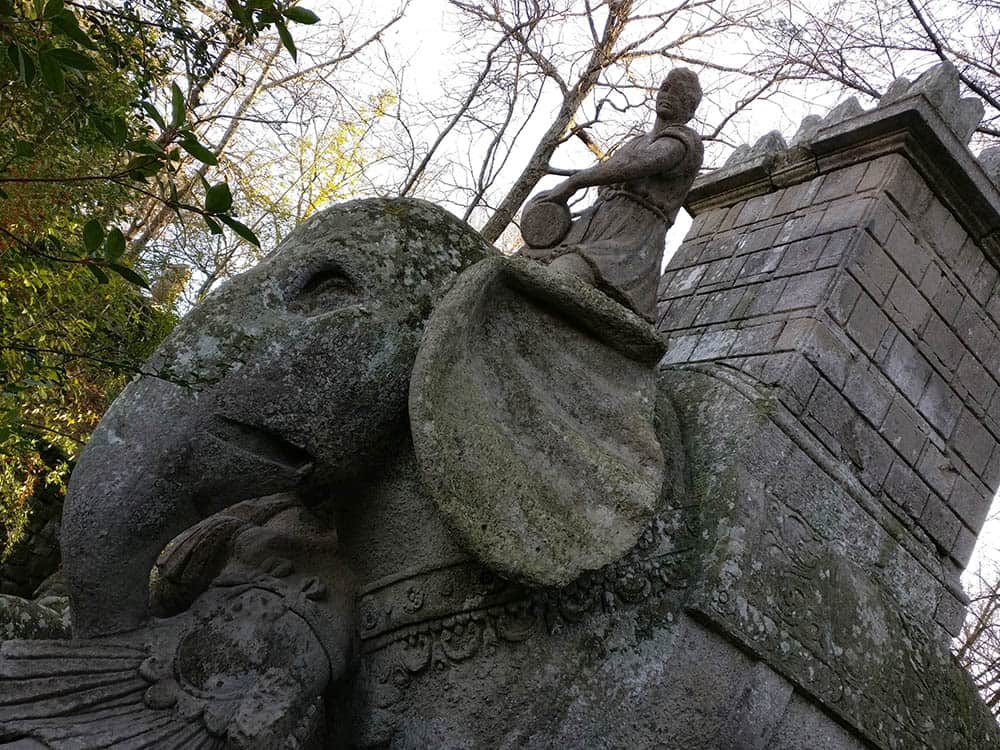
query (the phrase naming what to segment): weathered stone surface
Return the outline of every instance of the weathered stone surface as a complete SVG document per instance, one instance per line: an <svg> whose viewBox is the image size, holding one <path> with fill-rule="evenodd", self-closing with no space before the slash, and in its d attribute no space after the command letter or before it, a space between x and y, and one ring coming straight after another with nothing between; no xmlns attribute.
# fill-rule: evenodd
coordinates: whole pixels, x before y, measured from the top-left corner
<svg viewBox="0 0 1000 750"><path fill-rule="evenodd" d="M283 577L295 570L307 570L316 581L310 585L321 586L320 579L332 579L340 572L334 559L337 552L337 533L303 508L296 495L283 493L245 501L211 516L175 538L160 555L157 561L150 589L151 608L162 616L178 614L188 609L227 569L237 566Z"/></svg>
<svg viewBox="0 0 1000 750"><path fill-rule="evenodd" d="M954 665L932 619L936 610L938 584L894 538L899 534L890 515L863 504L865 490L857 477L826 455L795 415L779 404L769 404L750 379L729 372L676 370L663 373L691 439L688 458L704 538L710 540L697 566L699 573L685 606L709 619L801 690L841 717L878 748L989 748L1000 740L1000 732L979 699L968 676Z"/></svg>
<svg viewBox="0 0 1000 750"><path fill-rule="evenodd" d="M112 406L88 444L72 476L64 514L62 555L78 634L109 633L137 626L146 615L146 582L150 567L164 545L175 535L218 509L250 497L291 489L304 491L358 475L390 444L405 414L409 374L426 318L435 300L464 266L494 251L476 234L444 211L414 200L348 202L313 216L258 266L227 283L184 319L143 369L150 374L130 384Z"/></svg>
<svg viewBox="0 0 1000 750"><path fill-rule="evenodd" d="M131 738L173 748L168 735L209 742L215 736L232 747L274 747L279 738L316 736L316 746L421 746L493 748L515 733L530 747L573 746L614 747L621 741L650 744L657 736L701 739L687 747L706 746L719 727L675 723L673 712L657 711L653 723L627 728L624 718L633 705L616 702L622 671L642 668L641 705L651 712L665 698L693 718L707 700L724 719L729 713L724 698L743 682L722 693L708 679L691 702L691 685L678 683L659 663L661 649L671 644L692 543L683 504L682 439L668 396L650 386L642 423L654 430L653 445L669 454L658 460L675 468L669 484L659 480L639 539L616 560L560 589L528 589L503 580L463 554L443 528L442 517L424 490L404 431L368 473L331 488L337 543L323 519L308 520L293 498L281 495L240 503L206 520L178 537L160 558L153 601L164 612L189 607L167 620L151 620L137 631L75 642L9 643L0 665L2 737L29 735L61 748L67 736L81 736L94 744ZM650 373L663 347L643 322L576 279L514 261L511 279L525 330L543 309L560 325L594 339L586 351L598 356L600 346L638 358ZM345 677L333 730L317 715L311 698L343 670L343 624L355 622L345 608L357 591L360 655ZM31 700L33 717L19 712L28 690L59 670L58 662L77 658L78 690L62 683L58 697L41 692ZM588 393L621 379L619 372L593 366L581 369L573 381L553 380L554 397L580 397L571 384L592 379ZM495 677L455 702L440 699L449 684L470 679L487 668ZM582 675L576 653L608 638L609 627L615 632ZM97 684L113 662L127 700ZM130 721L103 720L117 699L129 707ZM741 677L751 664L731 647L726 657ZM687 624L685 644L713 640L697 626ZM688 648L678 649L693 677L699 662ZM616 653L630 643L642 649L622 665ZM538 702L535 691L544 684L557 701ZM620 711L605 715L593 707L621 705ZM738 717L726 723L737 734L744 731ZM316 578L332 589L325 599Z"/></svg>
<svg viewBox="0 0 1000 750"><path fill-rule="evenodd" d="M979 162L990 178L993 183L1000 187L1000 146L996 146L991 148L983 150L978 157Z"/></svg>
<svg viewBox="0 0 1000 750"><path fill-rule="evenodd" d="M62 612L47 605L54 602L37 602L10 595L0 595L0 642L15 639L39 639L69 637L69 629Z"/></svg>
<svg viewBox="0 0 1000 750"><path fill-rule="evenodd" d="M411 429L422 474L444 516L473 555L504 575L538 585L565 585L586 570L594 570L619 558L633 545L655 511L666 472L654 425L655 366L664 351L650 325L576 278L516 258L487 260L465 274L432 317L412 376L410 399Z"/></svg>
<svg viewBox="0 0 1000 750"><path fill-rule="evenodd" d="M879 109L823 124L803 146L736 165L701 183L693 205L706 208L662 280L659 328L670 342L657 379L650 368L664 347L640 320L576 276L496 257L472 233L420 203L370 202L342 207L323 231L305 230L260 273L207 303L197 328L182 329L149 366L191 396L124 401L100 440L106 453L85 474L111 563L76 553L70 584L91 631L126 630L77 641L8 641L0 654L0 741L26 747L116 744L350 748L645 747L692 750L991 750L1000 745L996 723L946 650L966 602L955 580L1000 474L1000 381L996 381L1000 316L992 240L1000 215L1000 194L944 124L931 75ZM114 581L126 607L124 617L99 615L80 562L96 559L91 576L148 569L155 538L182 531L159 558L152 589L153 619L131 597L146 581ZM171 484L143 495L128 473ZM127 562L121 535L132 533L142 551ZM133 434L159 439L129 454ZM96 475L111 466L110 501ZM430 324L423 321L453 281Z"/></svg>
<svg viewBox="0 0 1000 750"><path fill-rule="evenodd" d="M229 582L204 594L189 611L131 634L80 641L65 640L9 641L0 646L0 676L5 688L0 694L0 738L40 741L53 748L122 746L176 748L211 746L247 749L318 746L324 733L321 694L331 676L343 670L348 631L331 632L331 622L339 622L311 600L319 597L316 590L298 591L281 580L260 578L252 583Z"/></svg>
<svg viewBox="0 0 1000 750"><path fill-rule="evenodd" d="M981 120L985 111L982 102L977 98L960 98L959 90L960 82L958 70L951 62L945 61L934 66L923 73L908 88L907 95L921 94L933 105L963 143L967 143Z"/></svg>
<svg viewBox="0 0 1000 750"><path fill-rule="evenodd" d="M936 546L958 561L967 557L968 535L977 533L982 509L993 493L990 463L998 433L995 425L979 430L957 428L963 404L974 414L983 414L1000 384L988 372L1000 334L989 306L998 280L989 240L1000 227L1000 196L992 185L972 186L981 174L965 149L959 154L949 133L922 131L927 152L939 153L947 142L954 167L936 173L917 159L890 152L875 159L856 158L848 147L853 119L835 129L842 144L819 176L797 173L796 158L805 164L814 157L788 152L781 181L806 180L747 198L732 190L734 174L695 188L729 201L715 210L752 222L696 236L691 242L729 252L688 260L683 246L664 274L669 279L690 279L679 301L675 283L664 286L660 329L688 347L685 354L675 347L668 356L673 363L724 358L728 364L749 368L759 366L747 358L767 355L758 347L751 353L740 340L780 311L818 321L814 331L834 331L813 343L798 330L805 324L789 319L770 350L805 349L807 357L839 393L856 359L862 369L886 376L907 405L907 419L872 410L870 400L856 387L848 394L849 408L871 427L852 426L850 413L824 407L822 398L808 411L829 449L849 454L876 492L889 467L871 464L891 447L901 460L909 461L937 496L933 501L904 503ZM857 117L857 127L868 133L882 117L941 120L927 105L946 106L944 69L886 108ZM758 250L741 263L751 271L724 278L711 272L715 265L740 263L744 237L773 237L770 248ZM964 175L969 181L960 200L946 190ZM836 229L835 252L814 251ZM933 452L944 446L955 460L939 461ZM679 313L681 303L699 312L691 319ZM762 185L757 171L747 172L747 184ZM799 396L790 392L780 398L789 403ZM827 127L816 138L830 138ZM926 439L938 447L924 449ZM844 258L846 274L838 268Z"/></svg>
<svg viewBox="0 0 1000 750"><path fill-rule="evenodd" d="M832 126L861 114L865 111L858 102L856 97L851 97L839 103L828 112L823 118L820 125L821 128Z"/></svg>
<svg viewBox="0 0 1000 750"><path fill-rule="evenodd" d="M792 138L789 144L792 147L808 143L819 128L822 122L822 116L815 114L810 114L803 118L796 132Z"/></svg>
<svg viewBox="0 0 1000 750"><path fill-rule="evenodd" d="M67 640L7 640L0 649L0 739L15 737L45 742L44 747L152 746L167 748L214 746L248 749L322 747L326 733L322 696L327 685L347 670L352 633L351 596L345 592L349 576L338 558L336 533L291 495L276 495L242 503L206 520L171 543L159 562L153 596L161 608L180 611L169 619L152 619L135 631L73 642L65 631L40 636ZM59 582L51 581L41 593L47 601L58 600Z"/></svg>
<svg viewBox="0 0 1000 750"><path fill-rule="evenodd" d="M784 137L779 131L775 130L769 132L762 136L755 142L747 156L748 159L753 159L759 157L766 157L774 155L784 151L787 147Z"/></svg>
<svg viewBox="0 0 1000 750"><path fill-rule="evenodd" d="M883 94L879 101L879 107L885 107L906 96L910 91L912 85L912 81L905 77L898 77L892 81Z"/></svg>
<svg viewBox="0 0 1000 750"><path fill-rule="evenodd" d="M977 97L963 97L959 102L951 121L952 127L957 137L964 142L968 143L978 128L985 113L984 103Z"/></svg>
<svg viewBox="0 0 1000 750"><path fill-rule="evenodd" d="M522 212L521 225L521 235L529 246L542 248L554 246L564 239L571 226L571 214L567 206L561 203L543 200L533 200L526 204Z"/></svg>
<svg viewBox="0 0 1000 750"><path fill-rule="evenodd" d="M692 486L707 547L696 568L703 573L685 606L744 646L797 688L767 747L976 748L997 746L996 727L965 674L951 663L946 647L961 622L965 599L957 579L1000 478L995 462L1000 424L988 411L1000 389L995 366L1000 338L995 239L1000 229L1000 194L963 144L977 121L978 104L960 99L956 73L945 65L913 82L897 81L873 112L845 102L822 123L806 122L794 146L772 163L732 165L695 182L688 206L695 216L692 232L665 271L657 329L670 338L663 367L685 431ZM815 707L838 715L850 733L825 726Z"/></svg>
<svg viewBox="0 0 1000 750"><path fill-rule="evenodd" d="M739 144L730 154L724 163L723 168L738 167L748 160L752 148L750 144Z"/></svg>

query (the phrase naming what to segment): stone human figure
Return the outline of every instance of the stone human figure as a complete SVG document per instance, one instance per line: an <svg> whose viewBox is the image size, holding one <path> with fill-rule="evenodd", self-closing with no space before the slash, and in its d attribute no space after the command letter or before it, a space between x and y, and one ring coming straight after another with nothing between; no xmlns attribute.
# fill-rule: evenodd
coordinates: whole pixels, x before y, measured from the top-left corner
<svg viewBox="0 0 1000 750"><path fill-rule="evenodd" d="M666 235L703 161L703 147L699 135L685 124L692 119L702 94L696 74L685 67L671 70L661 85L656 100L656 119L650 131L627 142L605 161L576 173L554 188L539 194L525 207L522 230L529 244L521 253L584 279L648 319L655 319L655 297ZM546 222L544 210L532 215L542 203L566 204L575 191L592 186L600 186L597 201L573 221L565 237L553 247L531 247L531 223Z"/></svg>

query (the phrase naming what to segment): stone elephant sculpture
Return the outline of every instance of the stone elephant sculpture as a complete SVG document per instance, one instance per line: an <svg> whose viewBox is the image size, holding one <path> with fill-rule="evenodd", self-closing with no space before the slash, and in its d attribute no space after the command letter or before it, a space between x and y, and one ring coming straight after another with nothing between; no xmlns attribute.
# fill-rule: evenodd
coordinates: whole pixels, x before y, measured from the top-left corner
<svg viewBox="0 0 1000 750"><path fill-rule="evenodd" d="M857 502L834 459L822 455L761 385L723 367L658 367L664 347L648 323L586 283L523 258L502 258L470 228L428 203L397 200L350 202L316 215L254 269L231 281L189 314L110 409L73 473L63 524L63 554L75 639L13 640L0 644L0 748L471 748L636 748L773 750L891 748L922 731L921 747L992 747L995 728L987 716L936 711L934 724L898 722L913 691L928 716L952 694L975 706L967 677L949 662L946 650L907 613L884 554L906 554ZM829 535L811 521L821 517L841 524Z"/></svg>
<svg viewBox="0 0 1000 750"><path fill-rule="evenodd" d="M413 628L526 599L530 593L564 586L623 557L651 527L678 466L672 453L665 460L657 434L676 428L668 403L657 404L654 368L663 348L646 323L582 282L547 271L524 259L504 260L469 227L427 203L399 200L351 202L317 214L257 266L227 283L187 316L110 408L88 445L71 479L63 520L63 556L75 641L8 641L0 665L10 698L0 708L0 737L72 747L73 742L171 746L213 741L237 747L268 747L280 736L299 743L380 744L387 736L416 737L404 721L386 720L378 675L380 656L370 646ZM397 609L390 601L413 575L441 579L453 593L436 603L415 588ZM75 659L74 687L50 695L37 687L58 673L65 658ZM143 720L107 721L121 703ZM427 331L428 317L449 289L450 300ZM124 680L124 692L108 689L111 672ZM548 443L559 436L577 436L563 448Z"/></svg>

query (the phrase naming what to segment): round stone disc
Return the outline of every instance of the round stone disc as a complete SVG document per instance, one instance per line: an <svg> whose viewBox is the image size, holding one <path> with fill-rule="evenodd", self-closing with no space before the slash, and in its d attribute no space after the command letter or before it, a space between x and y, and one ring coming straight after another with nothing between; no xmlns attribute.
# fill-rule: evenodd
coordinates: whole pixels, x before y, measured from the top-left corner
<svg viewBox="0 0 1000 750"><path fill-rule="evenodd" d="M549 201L533 201L528 203L522 213L521 228L521 233L524 240L530 247L542 248L555 246L565 237L569 230L571 223L570 211L566 205Z"/></svg>

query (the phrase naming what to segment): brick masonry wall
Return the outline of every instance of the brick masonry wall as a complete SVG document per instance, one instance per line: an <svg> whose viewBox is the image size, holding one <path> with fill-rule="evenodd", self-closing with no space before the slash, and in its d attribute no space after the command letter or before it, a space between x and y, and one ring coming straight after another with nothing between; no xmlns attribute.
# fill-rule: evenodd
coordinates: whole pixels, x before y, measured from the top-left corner
<svg viewBox="0 0 1000 750"><path fill-rule="evenodd" d="M806 182L700 214L660 281L658 329L670 339L663 367L709 362L741 370L768 387L833 455L849 464L865 488L905 518L957 568L966 564L1000 478L1000 293L997 270L902 155L889 155L827 173Z"/></svg>

